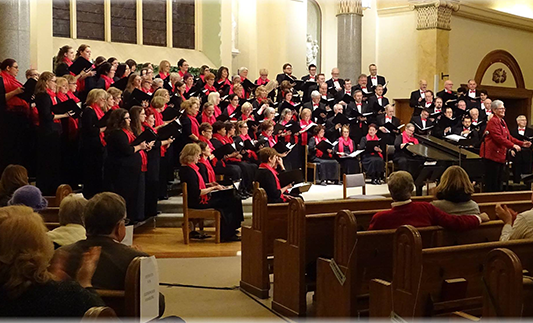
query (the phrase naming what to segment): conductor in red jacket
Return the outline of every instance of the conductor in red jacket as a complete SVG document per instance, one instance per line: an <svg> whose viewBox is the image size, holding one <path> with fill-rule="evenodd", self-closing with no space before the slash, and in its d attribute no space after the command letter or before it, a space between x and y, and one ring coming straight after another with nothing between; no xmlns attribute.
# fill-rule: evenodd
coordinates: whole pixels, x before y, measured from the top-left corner
<svg viewBox="0 0 533 323"><path fill-rule="evenodd" d="M517 151L521 151L521 147L530 147L532 142L526 141L521 141L511 136L504 118L506 109L503 102L499 100L494 100L491 105L493 116L488 123L485 132L485 137L480 150L480 155L483 159L485 170L485 192L494 192L501 191L504 168L508 149L512 149L510 154L514 155Z"/></svg>

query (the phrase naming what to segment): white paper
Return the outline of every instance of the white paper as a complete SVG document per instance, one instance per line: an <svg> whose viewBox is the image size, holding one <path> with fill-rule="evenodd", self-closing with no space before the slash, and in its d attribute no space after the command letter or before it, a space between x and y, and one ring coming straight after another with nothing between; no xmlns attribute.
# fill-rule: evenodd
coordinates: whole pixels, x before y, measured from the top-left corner
<svg viewBox="0 0 533 323"><path fill-rule="evenodd" d="M140 310L141 322L146 322L156 318L159 314L159 284L158 267L155 255L150 257L142 257L140 265L140 292L141 298L140 303Z"/></svg>
<svg viewBox="0 0 533 323"><path fill-rule="evenodd" d="M454 134L450 134L450 135L445 136L445 138L453 141L458 142L461 140L465 139L465 138L459 135Z"/></svg>
<svg viewBox="0 0 533 323"><path fill-rule="evenodd" d="M124 239L120 242L123 244L128 246L132 246L133 242L133 237L134 225L128 225L124 227L126 228L126 230Z"/></svg>
<svg viewBox="0 0 533 323"><path fill-rule="evenodd" d="M374 113L372 112L366 112L368 113L364 113L361 115L366 116L371 115Z"/></svg>
<svg viewBox="0 0 533 323"><path fill-rule="evenodd" d="M290 150L291 150L297 145L295 144L291 144L289 143L285 146Z"/></svg>
<svg viewBox="0 0 533 323"><path fill-rule="evenodd" d="M341 155L340 158L354 158L356 157L363 152L365 151L363 150L355 150L355 151L349 154L345 155Z"/></svg>
<svg viewBox="0 0 533 323"><path fill-rule="evenodd" d="M305 127L303 128L302 128L301 132L303 132L308 131L311 127L316 126L317 126L317 124L313 122L311 123Z"/></svg>
<svg viewBox="0 0 533 323"><path fill-rule="evenodd" d="M295 188L298 188L304 186L309 185L309 183L302 182L297 184L296 184L292 186L293 190Z"/></svg>

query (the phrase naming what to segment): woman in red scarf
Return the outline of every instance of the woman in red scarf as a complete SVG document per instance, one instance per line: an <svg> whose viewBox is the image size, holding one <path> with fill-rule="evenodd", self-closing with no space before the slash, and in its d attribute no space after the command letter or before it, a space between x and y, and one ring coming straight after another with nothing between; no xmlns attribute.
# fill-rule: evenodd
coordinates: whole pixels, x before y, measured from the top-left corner
<svg viewBox="0 0 533 323"><path fill-rule="evenodd" d="M261 108L261 107L265 105L268 106L272 103L270 101L268 98L268 92L265 86L261 85L257 87L255 91L255 95L256 99L252 102L253 110L257 113Z"/></svg>
<svg viewBox="0 0 533 323"><path fill-rule="evenodd" d="M159 72L157 76L156 74L156 78L162 78L160 79L165 80L169 77L170 69L171 69L170 62L166 60L162 60L159 65Z"/></svg>
<svg viewBox="0 0 533 323"><path fill-rule="evenodd" d="M310 133L312 128L307 128L311 125L314 124L312 120L311 119L312 114L311 110L307 108L303 108L300 112L300 126L302 130L300 132L300 142L302 146L305 146L309 141ZM306 129L308 130L303 130Z"/></svg>
<svg viewBox="0 0 533 323"><path fill-rule="evenodd" d="M380 179L383 179L384 167L383 153L381 145L380 139L377 135L377 126L374 124L370 124L368 127L368 134L362 138L358 149L365 150L362 155L362 163L367 175L371 178L372 184L377 185L382 184ZM377 142L377 146L373 146L373 149L367 149L367 147L370 143L375 144L373 143Z"/></svg>
<svg viewBox="0 0 533 323"><path fill-rule="evenodd" d="M184 80L184 77L187 73L188 75L189 66L188 62L185 59L181 58L178 62L177 64L179 69L179 74Z"/></svg>
<svg viewBox="0 0 533 323"><path fill-rule="evenodd" d="M4 93L0 92L0 98L5 96L5 102L2 98L0 105L2 116L0 133L0 137L6 138L1 145L3 149L0 153L0 170L10 164L24 165L32 174L33 170L31 166L32 162L35 158L32 155L32 146L34 145L35 135L32 130L32 125L38 124L36 109L31 109L29 103L17 96L24 92L21 83L16 79L19 69L18 63L12 59L7 59L0 63L0 81L3 85Z"/></svg>
<svg viewBox="0 0 533 323"><path fill-rule="evenodd" d="M244 102L241 108L241 113L240 120L244 121L251 120L255 120L255 118L253 114L252 115L253 108L252 104L249 102Z"/></svg>
<svg viewBox="0 0 533 323"><path fill-rule="evenodd" d="M210 73L207 73L205 76L205 85L203 91L206 94L204 95L208 95L211 93L218 93L215 87L214 86L214 80L215 78L214 74Z"/></svg>
<svg viewBox="0 0 533 323"><path fill-rule="evenodd" d="M69 99L73 99L76 103L80 102L80 100L77 96L77 78L71 75L65 75L64 78L67 79L68 83L68 88L67 95Z"/></svg>
<svg viewBox="0 0 533 323"><path fill-rule="evenodd" d="M80 93L80 97L85 98L88 93L85 82L87 78L95 76L96 72L95 69L87 73L83 71L77 76L78 78L77 83L78 81L78 92ZM89 45L83 44L78 47L76 54L76 59L81 57L90 62L91 60L92 51ZM95 64L91 67L95 68Z"/></svg>
<svg viewBox="0 0 533 323"><path fill-rule="evenodd" d="M185 144L194 142L198 141L199 134L199 123L197 119L196 119L199 109L198 103L194 100L190 99L182 103L182 108L185 110L183 114L180 119L180 122L182 126L182 137L185 143Z"/></svg>
<svg viewBox="0 0 533 323"><path fill-rule="evenodd" d="M212 125L216 122L215 111L213 104L212 104L208 102L203 105L203 111L200 118L200 123L208 123Z"/></svg>
<svg viewBox="0 0 533 323"><path fill-rule="evenodd" d="M222 112L219 106L221 101L220 94L217 92L213 92L208 95L207 102L213 104L214 110L214 116L217 117L221 115L223 113Z"/></svg>
<svg viewBox="0 0 533 323"><path fill-rule="evenodd" d="M103 62L98 68L97 76L101 77L100 78L97 83L97 87L106 90L114 83L114 79L116 68L109 63L107 62Z"/></svg>
<svg viewBox="0 0 533 323"><path fill-rule="evenodd" d="M357 148L357 143L349 137L350 129L348 125L344 125L341 129L342 136L338 140L338 144L334 148L334 152L336 157L340 164L342 169L345 174L355 174L360 172L359 161L357 157L346 157L355 152Z"/></svg>
<svg viewBox="0 0 533 323"><path fill-rule="evenodd" d="M237 135L233 138L235 143L237 147L242 147L242 151L244 152L243 158L248 161L253 163L258 164L258 158L255 149L251 149L252 145L254 148L258 140L253 140L248 133L249 131L249 127L247 122L242 120L237 122L236 129Z"/></svg>
<svg viewBox="0 0 533 323"><path fill-rule="evenodd" d="M228 94L231 86L231 84L228 78L229 74L229 71L227 67L223 66L221 66L218 70L216 78L215 87L221 96L224 96Z"/></svg>
<svg viewBox="0 0 533 323"><path fill-rule="evenodd" d="M185 101L186 101L185 95L186 87L185 83L181 81L177 81L175 84L176 94L172 97L171 102L174 103L174 108L178 110L181 110L181 103Z"/></svg>
<svg viewBox="0 0 533 323"><path fill-rule="evenodd" d="M55 74L60 77L67 75L71 75L76 76L69 71L69 67L73 64L76 54L73 48L69 45L65 45L60 48L58 53L56 57L56 61Z"/></svg>
<svg viewBox="0 0 533 323"><path fill-rule="evenodd" d="M122 91L114 87L110 87L107 91L107 96L106 100L108 109L112 110L116 110L120 108L120 106Z"/></svg>
<svg viewBox="0 0 533 323"><path fill-rule="evenodd" d="M128 102L131 95L135 89L142 90L142 78L140 75L136 74L131 74L128 79L128 82L125 90L124 91L123 98L124 102Z"/></svg>
<svg viewBox="0 0 533 323"><path fill-rule="evenodd" d="M61 119L70 117L69 113L61 114L54 114L52 111L52 106L58 103L56 95L56 78L54 74L50 72L43 72L40 77L35 90L35 103L39 113L39 126L37 131L38 145L38 152L37 187L39 187L44 195L54 195L57 188L62 182L63 178L62 165L61 166L62 156L60 137L62 132Z"/></svg>
<svg viewBox="0 0 533 323"><path fill-rule="evenodd" d="M259 137L259 141L264 143L264 147L268 147L272 148L276 144L278 140L277 136L274 136L273 131L274 133L274 123L269 120L265 120L267 121L263 121L260 127L261 131L261 133Z"/></svg>
<svg viewBox="0 0 533 323"><path fill-rule="evenodd" d="M188 98L190 97L193 91L192 91L194 84L194 77L189 73L188 73L183 76L183 81L185 84L185 97Z"/></svg>
<svg viewBox="0 0 533 323"><path fill-rule="evenodd" d="M410 145L414 145L419 144L418 139L414 137L415 126L411 123L406 124L404 132L400 135L396 137L395 144L394 161L398 166L397 170L404 170L410 173L415 181L420 173L422 166L425 161L423 157L413 154L406 148Z"/></svg>
<svg viewBox="0 0 533 323"><path fill-rule="evenodd" d="M284 187L281 187L276 168L281 167L283 170L281 156L277 153L275 149L266 147L260 150L259 153L260 164L257 172L256 181L259 183L260 187L264 189L268 198L268 203L282 203L287 202L293 197L284 193L293 186L290 184Z"/></svg>
<svg viewBox="0 0 533 323"><path fill-rule="evenodd" d="M268 78L268 70L263 68L259 70L260 76L260 78L255 81L255 84L259 85L259 86L268 84L270 81Z"/></svg>
<svg viewBox="0 0 533 323"><path fill-rule="evenodd" d="M214 208L220 212L222 217L220 239L225 242L238 241L241 239L236 235L236 231L240 226L240 224L243 220L242 202L236 197L232 190L227 190L211 194L215 191L222 190L226 188L219 185L213 185L208 188L200 172L198 165L201 153L201 148L196 144L187 144L180 153L180 181L187 183L188 202L189 208L196 209Z"/></svg>
<svg viewBox="0 0 533 323"><path fill-rule="evenodd" d="M101 120L109 109L106 100L108 93L101 89L92 89L87 96L86 107L82 113L80 123L80 149L83 174L83 194L85 198L89 199L104 190L103 179L104 155L104 148L106 144L104 137L104 132L107 126Z"/></svg>
<svg viewBox="0 0 533 323"><path fill-rule="evenodd" d="M129 112L123 109L119 109L111 112L107 125L105 136L107 155L104 168L104 181L110 185L110 190L122 196L126 203L128 218L135 222L144 220L145 216L144 195L145 197L145 173L147 170L147 157L145 151L151 150L153 143L143 142L134 146L132 145L136 137L130 126L131 120Z"/></svg>
<svg viewBox="0 0 533 323"><path fill-rule="evenodd" d="M333 150L331 149L323 150L316 147L323 141L326 141L325 134L325 128L321 125L317 125L313 130L314 136L309 139L308 150L309 148L310 161L319 165L318 170L319 182L323 185L327 185L327 181L328 182L338 183L339 179L339 165L337 161L333 157Z"/></svg>
<svg viewBox="0 0 533 323"><path fill-rule="evenodd" d="M229 104L224 112L226 115L230 116L235 113L235 112L239 106L239 97L235 94L230 94L228 97L228 99L230 103ZM232 119L232 120L236 120L234 116Z"/></svg>

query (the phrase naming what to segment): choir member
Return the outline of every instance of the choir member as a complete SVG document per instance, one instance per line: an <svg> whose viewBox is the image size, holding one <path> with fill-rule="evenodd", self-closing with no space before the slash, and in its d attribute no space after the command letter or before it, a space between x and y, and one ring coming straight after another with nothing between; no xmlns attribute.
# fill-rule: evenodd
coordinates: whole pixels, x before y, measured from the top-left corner
<svg viewBox="0 0 533 323"><path fill-rule="evenodd" d="M200 141L197 143L201 149L201 153L200 158L198 163L199 171L202 176L207 187L210 187L214 185L219 185L216 181L216 175L210 160L213 156L211 146L206 143L206 142Z"/></svg>
<svg viewBox="0 0 533 323"><path fill-rule="evenodd" d="M29 103L17 96L24 93L23 84L16 79L19 71L19 64L13 59L8 58L0 63L0 78L4 91L4 95L0 95L0 102L5 103L5 110L2 116L2 121L6 121L2 128L6 135L3 135L3 150L1 159L2 161L2 168L10 164L18 164L30 169L31 159L30 154L32 138L31 133L32 124L36 124L37 116L35 110L31 108Z"/></svg>
<svg viewBox="0 0 533 323"><path fill-rule="evenodd" d="M439 117L443 111L443 105L444 107L443 100L443 99L439 97L436 97L434 100L434 105L432 109L429 109L430 114L431 118L435 119Z"/></svg>
<svg viewBox="0 0 533 323"><path fill-rule="evenodd" d="M513 163L513 179L514 183L520 183L522 174L532 174L532 152L531 148L524 148L520 151L515 152L515 156L511 159ZM527 118L523 115L519 115L516 120L517 124L517 128L510 131L511 136L519 140L525 141L526 140L531 140L533 137L533 129L527 126Z"/></svg>
<svg viewBox="0 0 533 323"><path fill-rule="evenodd" d="M196 144L187 144L181 152L180 157L181 168L180 169L180 179L187 184L188 202L189 207L194 209L213 208L220 212L222 217L221 230L221 241L225 242L240 241L240 238L236 235L236 231L240 226L240 224L243 220L242 202L233 196L230 198L223 192L216 194L212 194L218 190L224 190L225 187L218 185L207 186L199 171L198 163L201 155L201 148Z"/></svg>
<svg viewBox="0 0 533 323"><path fill-rule="evenodd" d="M301 129L299 133L300 137L299 136L299 141L302 146L304 146L308 143L310 136L311 132L311 128L308 129L304 131L304 129L315 123L312 120L312 114L311 109L304 107L303 107L300 112L300 116L299 114L300 120L300 127Z"/></svg>
<svg viewBox="0 0 533 323"><path fill-rule="evenodd" d="M470 79L467 84L468 90L467 96L473 99L475 99L479 97L479 92L477 89L477 84L475 80L474 79Z"/></svg>
<svg viewBox="0 0 533 323"><path fill-rule="evenodd" d="M130 68L131 73L134 73L135 72L137 68L137 64L135 60L131 59L127 59L129 60L126 60L125 64Z"/></svg>
<svg viewBox="0 0 533 323"><path fill-rule="evenodd" d="M480 118L481 120L488 121L489 117L492 116L492 112L491 108L492 100L488 98L482 102L481 109L479 110Z"/></svg>
<svg viewBox="0 0 533 323"><path fill-rule="evenodd" d="M218 93L215 87L214 86L215 77L214 74L210 73L207 73L205 76L205 85L202 91L206 95L208 96L211 93Z"/></svg>
<svg viewBox="0 0 533 323"><path fill-rule="evenodd" d="M211 71L208 65L203 65L200 67L199 74L199 79L198 81L200 86L204 86L205 84L205 76L206 74L211 72Z"/></svg>
<svg viewBox="0 0 533 323"><path fill-rule="evenodd" d="M233 88L233 91L230 91L230 93L233 93L237 95L239 99L246 99L246 93L244 89L242 84L238 83L239 84L235 84Z"/></svg>
<svg viewBox="0 0 533 323"><path fill-rule="evenodd" d="M363 92L360 90L356 90L354 93L354 100L356 101L349 103L344 113L349 117L355 117L358 123L351 128L351 136L356 142L360 142L361 138L368 132L368 118L364 115L372 112L369 107L367 103L363 101Z"/></svg>
<svg viewBox="0 0 533 323"><path fill-rule="evenodd" d="M250 120L254 120L255 118L253 114L252 115L253 108L252 104L248 102L246 102L242 105L241 110L241 114L240 119L244 121Z"/></svg>
<svg viewBox="0 0 533 323"><path fill-rule="evenodd" d="M415 180L418 176L424 163L424 158L413 154L406 148L410 145L414 145L419 144L418 140L414 136L415 127L412 123L408 123L405 127L404 131L401 135L396 137L395 146L394 161L398 166L398 170L403 170L409 172Z"/></svg>
<svg viewBox="0 0 533 323"><path fill-rule="evenodd" d="M150 103L150 106L148 107L152 112L154 116L155 122L154 129L158 129L164 126L168 123L175 120L165 121L163 119L162 111L163 112L165 108L166 97L162 96L155 96L155 94ZM161 90L166 92L165 88Z"/></svg>
<svg viewBox="0 0 533 323"><path fill-rule="evenodd" d="M227 95L231 86L231 83L228 78L229 78L229 71L227 67L223 66L220 66L217 72L215 86L220 95L223 96Z"/></svg>
<svg viewBox="0 0 533 323"><path fill-rule="evenodd" d="M167 60L162 60L159 65L159 72L155 77L160 79L165 80L170 76L170 72L171 66L169 61Z"/></svg>
<svg viewBox="0 0 533 323"><path fill-rule="evenodd" d="M340 123L334 124L334 120L336 116L343 113L343 106L340 104L335 104L333 110L334 115L326 120L326 138L332 142L333 142L338 139L341 135L342 130L340 129L344 126Z"/></svg>
<svg viewBox="0 0 533 323"><path fill-rule="evenodd" d="M370 96L368 100L368 104L371 111L375 113L376 114L374 115L383 114L384 110L384 107L388 105L389 103L389 99L383 96L384 90L383 86L379 85L378 84L375 88L375 94Z"/></svg>
<svg viewBox="0 0 533 323"><path fill-rule="evenodd" d="M410 122L415 125L415 133L419 134L420 135L426 135L430 133L432 129L425 129L433 126L433 122L429 117L429 111L426 109L422 109L421 114L418 116L414 116L412 117Z"/></svg>
<svg viewBox="0 0 533 323"><path fill-rule="evenodd" d="M388 123L390 123L397 128L400 126L400 120L394 116L395 112L395 107L390 104L385 107L385 114L379 115L377 117L377 124L379 128L378 136L380 137L385 145L394 145L395 140L397 135L401 132L397 129L391 131L384 126Z"/></svg>
<svg viewBox="0 0 533 323"><path fill-rule="evenodd" d="M270 120L265 120L261 123L260 130L261 128L261 133L259 137L259 142L265 143L263 144L265 145L263 146L272 148L277 143L278 139L277 137L273 135L274 129L274 122Z"/></svg>
<svg viewBox="0 0 533 323"><path fill-rule="evenodd" d="M257 169L257 165L244 160L238 149L237 151L238 153L234 162L230 157L227 162L231 163L235 162L241 169L242 176L242 180L239 188L241 195L246 196L252 196L253 190L253 181ZM234 139L233 139L236 135L236 123L225 123L226 133L223 144L229 144L234 145Z"/></svg>
<svg viewBox="0 0 533 323"><path fill-rule="evenodd" d="M476 147L480 139L478 131L472 126L472 118L468 115L464 115L461 124L456 126L452 129L452 133L461 136L470 140L469 147ZM462 141L458 143L464 146L465 145Z"/></svg>
<svg viewBox="0 0 533 323"><path fill-rule="evenodd" d="M207 123L211 125L212 125L216 122L216 118L214 115L215 112L214 107L212 103L208 102L204 104L202 113L201 113L199 122L202 123Z"/></svg>
<svg viewBox="0 0 533 323"><path fill-rule="evenodd" d="M111 57L107 59L107 62L111 64L115 69L118 67L119 63L118 59L115 57Z"/></svg>
<svg viewBox="0 0 533 323"><path fill-rule="evenodd" d="M130 97L132 93L135 89L142 90L142 77L138 74L131 74L128 79L128 82L125 90L123 94L123 99L125 103L128 102Z"/></svg>
<svg viewBox="0 0 533 323"><path fill-rule="evenodd" d="M313 112L312 113L313 118L316 123L325 123L327 116L326 108L325 104L321 102L321 96L320 92L314 90L311 94L311 102L308 102L304 103L303 108L306 108Z"/></svg>
<svg viewBox="0 0 533 323"><path fill-rule="evenodd" d="M131 126L131 120L129 112L123 109L119 109L111 112L105 132L105 136L107 155L104 168L104 178L109 190L122 196L126 202L128 218L134 222L142 221L145 217L145 173L147 170L147 157L146 152L152 148L154 142L148 143L144 141L135 146L132 145L136 137L132 131Z"/></svg>
<svg viewBox="0 0 533 323"><path fill-rule="evenodd" d="M65 75L64 78L66 78L68 82L68 89L67 96L71 99L73 99L76 103L80 102L80 100L77 95L77 80L74 76L70 75Z"/></svg>
<svg viewBox="0 0 533 323"><path fill-rule="evenodd" d="M308 67L308 69L309 73L301 78L303 79L301 80L306 81L310 80L315 81L316 76L317 72L317 68L315 64L310 64Z"/></svg>
<svg viewBox="0 0 533 323"><path fill-rule="evenodd" d="M421 103L420 107L421 107L428 110L429 111L433 110L435 105L434 100L434 95L433 91L429 90L426 90L425 94L424 99Z"/></svg>
<svg viewBox="0 0 533 323"><path fill-rule="evenodd" d="M184 79L185 79L184 77L187 73L188 75L189 66L188 62L184 59L182 58L178 61L177 65L178 65L179 72L178 72L180 76Z"/></svg>
<svg viewBox="0 0 533 323"><path fill-rule="evenodd" d="M208 98L207 102L211 103L213 105L214 109L214 116L217 117L221 115L223 113L222 112L219 106L220 105L221 99L220 94L216 92L215 92L208 94Z"/></svg>
<svg viewBox="0 0 533 323"><path fill-rule="evenodd" d="M453 81L449 80L446 80L444 84L444 89L436 94L437 96L441 98L445 106L455 107L455 102L457 99L457 92L453 91Z"/></svg>
<svg viewBox="0 0 533 323"><path fill-rule="evenodd" d="M253 146L256 141L251 138L249 134L249 127L246 121L241 120L236 123L236 136L234 137L234 141L237 146L244 146L245 141L249 141ZM243 157L246 161L258 164L258 159L257 155L255 151L251 149L247 149L243 148L242 151L244 153Z"/></svg>
<svg viewBox="0 0 533 323"><path fill-rule="evenodd" d="M121 80L119 79L128 78L131 73L131 71L128 65L123 63L122 63L118 65L115 72L115 82Z"/></svg>
<svg viewBox="0 0 533 323"><path fill-rule="evenodd" d="M339 78L340 70L336 67L332 69L331 74L332 78L326 81L328 90L331 93L336 93L342 91L344 87L344 80Z"/></svg>
<svg viewBox="0 0 533 323"><path fill-rule="evenodd" d="M153 92L152 83L152 78L149 76L146 75L142 77L141 87L141 91L142 91L147 94L152 95L154 91Z"/></svg>
<svg viewBox="0 0 533 323"><path fill-rule="evenodd" d="M292 92L293 85L287 80L285 80L280 83L280 84L276 101L281 103L284 97L287 92ZM326 86L326 90L327 92L327 88Z"/></svg>
<svg viewBox="0 0 533 323"><path fill-rule="evenodd" d="M174 109L180 110L181 104L183 102L186 100L185 96L186 86L184 82L180 81L176 81L174 84L175 92L171 99L170 103L172 104Z"/></svg>
<svg viewBox="0 0 533 323"><path fill-rule="evenodd" d="M480 137L482 137L485 131L486 125L487 124L486 120L482 120L479 115L479 110L476 108L472 108L469 112L470 117L471 115L472 122L472 126L477 130L480 135Z"/></svg>
<svg viewBox="0 0 533 323"><path fill-rule="evenodd" d="M35 79L37 81L40 75L40 73L35 69L28 69L25 74L26 78L26 80L29 80L31 78Z"/></svg>
<svg viewBox="0 0 533 323"><path fill-rule="evenodd" d="M62 175L61 162L62 158L61 153L60 136L62 131L60 119L70 117L70 113L58 114L52 113L52 106L57 104L56 91L56 78L54 74L50 72L43 72L35 88L35 102L39 115L39 125L37 129L38 147L38 157L37 180L36 185L44 195L55 195L57 188L61 184Z"/></svg>
<svg viewBox="0 0 533 323"><path fill-rule="evenodd" d="M238 181L242 178L244 181L244 177L250 174L243 174L243 171L247 171L244 166L239 165L240 159L240 155L238 151L235 151L230 154L225 154L215 168L218 173L226 175L234 182ZM221 121L216 121L212 127L212 138L210 139L215 151L220 148L229 143L227 136L226 124ZM246 196L250 193L245 190L245 186L248 190L247 184L252 184L251 183L244 183L239 187L242 198ZM248 181L250 177L246 177Z"/></svg>
<svg viewBox="0 0 533 323"><path fill-rule="evenodd" d="M95 77L87 78L85 84L85 88L88 92L94 88L100 88L106 90L114 83L114 79L115 71L114 67L108 62L104 62L97 68L97 72Z"/></svg>
<svg viewBox="0 0 533 323"><path fill-rule="evenodd" d="M280 84L285 80L292 82L296 79L296 77L292 75L292 65L289 63L285 63L283 66L283 73L277 75L276 78L277 83Z"/></svg>
<svg viewBox="0 0 533 323"><path fill-rule="evenodd" d="M245 97L248 98L253 90L253 87L248 86L251 85L249 84L253 85L249 79L248 81L248 73L249 71L247 67L242 67L238 69L238 74L240 78L241 82L240 82L242 86L245 93Z"/></svg>
<svg viewBox="0 0 533 323"><path fill-rule="evenodd" d="M181 137L184 141L183 147L186 143L190 143L198 141L199 131L199 124L196 118L199 108L199 101L192 98L183 102L181 106L184 112L180 119L182 127L182 135Z"/></svg>
<svg viewBox="0 0 533 323"><path fill-rule="evenodd" d="M104 148L106 144L104 138L104 132L107 126L100 121L108 110L106 102L106 92L101 89L94 89L87 95L86 107L83 111L81 116L80 135L80 149L83 174L83 195L88 200L98 193L103 192L104 187L103 182Z"/></svg>
<svg viewBox="0 0 533 323"><path fill-rule="evenodd" d="M254 83L259 86L263 85L267 85L270 81L268 78L268 70L264 68L261 68L259 71L260 76Z"/></svg>
<svg viewBox="0 0 533 323"><path fill-rule="evenodd" d="M61 119L61 125L62 129L61 134L61 145L62 157L61 164L63 177L61 180L62 183L70 185L75 188L78 186L79 181L77 177L79 172L77 168L79 144L78 139L78 121L72 117L70 117ZM69 90L68 80L63 77L56 77L56 98L58 103L66 101L70 99L67 94Z"/></svg>
<svg viewBox="0 0 533 323"><path fill-rule="evenodd" d="M531 141L522 141L510 136L508 128L504 119L505 115L505 107L503 102L499 100L494 100L491 106L494 116L488 122L484 139L481 145L480 154L485 166L485 191L490 192L494 192L501 191L507 153L507 149L512 149L511 155L515 155L516 151L521 151L523 147L527 148L531 147Z"/></svg>
<svg viewBox="0 0 533 323"><path fill-rule="evenodd" d="M114 87L110 87L107 91L108 95L108 106L109 106L111 110L115 110L119 108L122 102L122 92L121 90Z"/></svg>
<svg viewBox="0 0 533 323"><path fill-rule="evenodd" d="M76 54L73 48L68 45L63 45L59 50L58 54L56 55L55 70L55 74L59 77L70 74L69 68L73 63L74 59L75 61Z"/></svg>
<svg viewBox="0 0 533 323"><path fill-rule="evenodd" d="M366 102L368 101L368 97L373 93L371 89L368 86L367 80L367 76L365 74L361 74L358 78L358 82L352 89L352 93L354 93L358 90L362 92L363 96L363 101Z"/></svg>
<svg viewBox="0 0 533 323"><path fill-rule="evenodd" d="M461 120L463 116L468 114L467 107L467 103L463 100L459 100L457 104L457 108L455 111L454 116L456 119Z"/></svg>
<svg viewBox="0 0 533 323"><path fill-rule="evenodd" d="M314 136L309 139L308 149L309 148L310 161L318 164L319 181L323 185L327 185L327 181L328 182L338 183L339 175L339 165L337 161L333 157L333 149L328 149L325 151L316 148L321 142L326 140L325 136L325 128L320 125L314 128Z"/></svg>
<svg viewBox="0 0 533 323"><path fill-rule="evenodd" d="M336 96L336 102L341 104L344 106L348 104L350 102L344 102L343 99L345 95L352 97L352 83L350 79L345 79L344 82L344 86L342 90L343 91L339 91Z"/></svg>
<svg viewBox="0 0 533 323"><path fill-rule="evenodd" d="M362 153L362 163L367 175L371 177L371 183L375 185L379 185L382 183L381 180L383 178L384 166L383 152L380 144L374 146L373 151L367 151L366 147L371 142L380 141L380 139L377 135L378 130L376 124L370 124L368 128L368 134L360 140L359 149L366 151Z"/></svg>
<svg viewBox="0 0 533 323"><path fill-rule="evenodd" d="M444 137L450 134L453 127L457 124L457 120L453 116L453 109L450 107L446 107L444 111L444 113L438 121L436 126L435 127L432 131L432 135L433 135L440 138Z"/></svg>
<svg viewBox="0 0 533 323"><path fill-rule="evenodd" d="M377 74L377 66L374 64L370 64L369 67L369 73L370 73L367 77L367 83L370 88L374 91L375 91L375 89L378 85L382 85L383 87L383 95L387 93L386 82L385 77L382 76Z"/></svg>
<svg viewBox="0 0 533 323"><path fill-rule="evenodd" d="M159 78L156 78L152 80L151 84L151 93L155 93L157 90L162 89L164 85L164 81L163 80Z"/></svg>
<svg viewBox="0 0 533 323"><path fill-rule="evenodd" d="M256 88L255 93L255 99L252 104L253 108L253 110L260 115L262 112L259 114L259 112L264 105L268 106L269 105L268 92L266 86L262 85L261 85Z"/></svg>
<svg viewBox="0 0 533 323"><path fill-rule="evenodd" d="M420 80L419 83L419 89L412 92L410 96L410 99L409 104L412 109L413 107L413 116L419 116L421 111L418 108L418 106L422 105L425 97L425 93L427 89L427 81L425 80Z"/></svg>
<svg viewBox="0 0 533 323"><path fill-rule="evenodd" d="M275 109L271 107L268 107L264 110L263 115L264 117L262 121L264 122L269 121L275 122L274 121L274 119L276 115L276 113Z"/></svg>
<svg viewBox="0 0 533 323"><path fill-rule="evenodd" d="M283 203L288 201L293 198L290 194L286 194L291 187L292 189L292 184L282 187L281 187L278 175L278 169L284 170L283 163L281 156L274 148L264 148L259 151L259 158L261 163L259 166L255 180L259 183L260 187L264 189L267 195L268 203Z"/></svg>
<svg viewBox="0 0 533 323"><path fill-rule="evenodd" d="M302 166L300 161L301 159L300 153L299 146L296 145L298 143L298 133L293 134L291 131L285 128L281 133L277 134L278 140L284 143L285 145L290 144L295 146L289 151L287 155L284 159L284 164L287 170L299 169ZM282 111L280 117L279 124L283 126L289 125L293 122L295 118L293 118L295 111L287 108Z"/></svg>
<svg viewBox="0 0 533 323"><path fill-rule="evenodd" d="M360 173L359 161L357 157L346 157L356 151L358 145L349 137L350 131L349 125L344 125L340 128L342 135L338 140L338 145L334 145L334 153L338 156L338 160L340 164L344 174L353 174Z"/></svg>

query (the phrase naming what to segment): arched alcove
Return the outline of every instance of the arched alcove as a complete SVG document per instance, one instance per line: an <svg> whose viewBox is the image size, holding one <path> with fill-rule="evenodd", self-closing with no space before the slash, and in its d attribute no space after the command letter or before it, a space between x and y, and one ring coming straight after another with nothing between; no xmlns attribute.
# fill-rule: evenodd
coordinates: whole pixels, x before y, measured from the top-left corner
<svg viewBox="0 0 533 323"><path fill-rule="evenodd" d="M507 66L511 72L515 80L516 84L516 88L525 89L525 84L522 72L518 63L514 57L508 52L504 50L494 50L486 55L481 62L477 70L475 75L475 79L478 84L481 84L484 74L488 70L490 66L496 63L501 63Z"/></svg>
<svg viewBox="0 0 533 323"><path fill-rule="evenodd" d="M322 34L322 12L319 5L316 0L307 0L307 56L307 63L309 63L309 55L315 56L315 60L310 62L315 64L320 72L322 41L321 42Z"/></svg>

